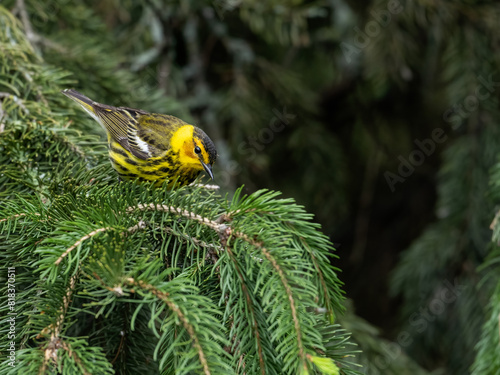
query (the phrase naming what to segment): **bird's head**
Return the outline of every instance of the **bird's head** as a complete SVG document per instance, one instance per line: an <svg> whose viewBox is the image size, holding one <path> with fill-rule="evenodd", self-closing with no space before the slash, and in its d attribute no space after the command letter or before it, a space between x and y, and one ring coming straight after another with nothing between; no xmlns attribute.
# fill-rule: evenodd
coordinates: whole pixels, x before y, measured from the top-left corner
<svg viewBox="0 0 500 375"><path fill-rule="evenodd" d="M174 133L171 140L173 150L179 153L180 163L187 168L203 171L203 170L213 179L212 167L216 160L217 154L214 143L212 141L202 130L191 125L184 125Z"/></svg>

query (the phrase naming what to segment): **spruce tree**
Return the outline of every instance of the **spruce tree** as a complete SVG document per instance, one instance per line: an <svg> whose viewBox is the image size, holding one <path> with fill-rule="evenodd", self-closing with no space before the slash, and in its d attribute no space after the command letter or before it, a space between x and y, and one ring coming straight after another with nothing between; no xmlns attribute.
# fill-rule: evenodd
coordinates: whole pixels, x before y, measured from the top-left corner
<svg viewBox="0 0 500 375"><path fill-rule="evenodd" d="M159 1L50 1L5 0L0 11L0 213L2 342L9 342L9 310L15 297L17 366L14 370L7 361L8 346L2 346L0 372L93 373L162 373L181 372L294 373L305 364L311 373L428 374L422 367L444 373L498 374L498 219L493 220L498 207L498 132L497 45L499 5L491 1L373 1L369 4L353 1ZM101 102L172 114L203 127L216 141L220 157L216 166L216 182L222 186L221 193L194 186L170 191L119 181L110 168L102 129L59 93L70 86ZM342 276L348 289L365 291L353 304L365 313L387 305L381 286L402 297L402 324L385 333L355 315L351 301L342 301L338 265L351 266ZM444 130L446 141L437 145L420 166L391 192L383 171L397 171L400 158L416 150L415 139L428 139L436 128ZM386 280L387 260L396 250L383 245L417 234L423 232L402 256L391 280ZM418 221L407 212L434 206L429 193L418 188L437 185L436 213ZM281 190L314 212L330 239L323 235L302 207L263 187ZM335 257L330 242L352 237L352 246L343 246L342 260ZM373 218L382 209L387 218L381 227ZM16 295L10 299L9 282L15 279ZM412 190L418 195L410 198L402 192ZM387 235L395 241L373 241Z"/></svg>
<svg viewBox="0 0 500 375"><path fill-rule="evenodd" d="M2 358L1 373L56 373L71 374L142 373L183 374L266 373L355 374L350 363L354 347L347 342L347 333L335 324L337 314L342 311L342 296L336 268L331 265L333 247L307 213L291 199L280 199L276 192L262 190L250 195L243 195L240 188L231 196L222 196L209 189L194 186L170 190L149 185L118 181L107 160L105 144L89 129L96 127L92 120L72 114L74 108L59 92L73 82L67 72L46 63L33 49L19 22L7 9L0 7L1 29L1 89L0 180L2 204L0 210L2 266L10 271L2 273L2 341L14 341L15 361ZM13 319L15 339L11 339L8 321ZM26 8L17 8L22 15Z"/></svg>

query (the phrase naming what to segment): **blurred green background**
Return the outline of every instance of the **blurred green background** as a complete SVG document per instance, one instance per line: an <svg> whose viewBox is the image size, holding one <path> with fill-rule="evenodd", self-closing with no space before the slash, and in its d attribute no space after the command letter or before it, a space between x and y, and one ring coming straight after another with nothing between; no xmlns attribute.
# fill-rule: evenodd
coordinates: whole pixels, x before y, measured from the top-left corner
<svg viewBox="0 0 500 375"><path fill-rule="evenodd" d="M227 193L244 183L247 193L264 187L278 190L304 204L336 245L349 310L341 322L364 351L366 374L500 374L498 248L490 227L498 205L500 122L498 99L500 95L500 4L494 1L457 0L371 1L234 0L126 1L110 0L73 2L68 0L24 1L5 0L1 3L20 20L31 44L46 63L66 71L70 85L99 102L176 115L203 128L215 142L220 156L214 169L216 182ZM87 132L104 135L97 124ZM87 116L75 108L74 121Z"/></svg>

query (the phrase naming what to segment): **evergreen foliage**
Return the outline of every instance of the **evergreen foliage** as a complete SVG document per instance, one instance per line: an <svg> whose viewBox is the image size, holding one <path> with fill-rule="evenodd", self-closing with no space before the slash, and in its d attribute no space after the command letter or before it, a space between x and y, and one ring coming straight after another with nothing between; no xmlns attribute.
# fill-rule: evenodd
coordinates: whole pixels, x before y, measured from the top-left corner
<svg viewBox="0 0 500 375"><path fill-rule="evenodd" d="M489 247L489 253L481 268L484 277L482 281L479 285L479 289L487 289L490 293L489 301L485 310L485 321L482 327L481 333L481 337L475 348L477 352L471 371L473 375L491 375L500 373L500 357L499 353L500 343L500 283L498 275L500 274L499 262L500 258L500 241L499 243L500 226L498 222L499 215L498 211L489 228L493 230L492 241ZM497 161L491 172L490 191L489 195L498 206L500 195L500 163Z"/></svg>
<svg viewBox="0 0 500 375"><path fill-rule="evenodd" d="M406 349L417 362L429 368L440 367L447 374L463 374L469 371L476 355L474 348L480 337L487 303L492 307L497 296L490 300L498 279L484 279L483 265L492 246L488 244L490 235L488 227L494 213L494 201L489 193L490 169L496 162L500 141L498 99L498 64L500 56L493 42L498 34L499 5L492 2L441 3L432 8L416 2L407 4L400 27L413 27L421 31L426 28L430 19L435 21L433 29L426 34L440 51L436 56L436 61L427 63L442 89L439 93L443 98L441 119L445 122L448 143L443 154L437 185L436 220L428 225L422 235L404 252L391 281L391 290L403 296L403 329L411 332L412 340ZM476 374L495 374L499 371L487 357L477 357L475 367ZM483 331L483 340L479 347L481 356L486 356L484 342L493 340L491 332ZM491 321L484 329L491 327Z"/></svg>
<svg viewBox="0 0 500 375"><path fill-rule="evenodd" d="M350 361L354 351L347 341L347 334L334 324L336 314L342 310L342 297L336 269L331 264L332 245L307 213L291 199L278 199L278 193L262 190L244 197L239 189L230 200L204 188L154 189L150 185L119 182L106 159L106 147L85 130L93 125L90 119L68 120L68 106L57 91L68 84L67 73L53 68L38 57L20 30L20 23L4 8L0 8L2 53L2 131L0 135L2 203L0 210L2 265L15 268L16 340L18 360L13 368L6 359L1 363L1 373L123 373L202 374L251 373L354 374ZM8 342L8 314L6 274L2 274L2 342Z"/></svg>
<svg viewBox="0 0 500 375"><path fill-rule="evenodd" d="M498 374L500 370L498 325L500 286L498 281L499 215L487 229L498 207L499 170L498 45L500 7L495 1L373 1L369 4L353 1L227 0L127 1L5 0L0 11L0 265L15 266L18 364L14 370L2 358L0 373L208 373L280 374L285 373L378 374ZM172 191L118 181L108 162L102 130L59 92L70 86L103 103L129 106L177 116L205 128L217 145L216 181L227 195L192 186ZM343 275L367 297L354 303L371 311L387 305L380 290L386 286L384 263L398 250L383 246L418 236L401 258L388 284L394 296L402 296L401 324L388 335L354 314L351 304L343 315L338 259L332 256L333 247L302 207L265 189L246 196L237 186L278 188L282 191L308 207L336 241L352 237L352 248L344 246L355 271ZM437 127L444 130L446 140L426 156L425 162L390 193L384 171L397 171L399 158L417 149L414 140L428 138ZM437 185L436 214L421 221L409 214L435 205L419 187ZM6 273L0 274L2 317L0 335L7 342L8 327L4 313L8 311ZM376 22L379 31L369 36L366 29ZM379 225L373 218L381 212L386 216ZM419 198L411 199L404 192L413 189ZM431 169L441 170L435 180Z"/></svg>

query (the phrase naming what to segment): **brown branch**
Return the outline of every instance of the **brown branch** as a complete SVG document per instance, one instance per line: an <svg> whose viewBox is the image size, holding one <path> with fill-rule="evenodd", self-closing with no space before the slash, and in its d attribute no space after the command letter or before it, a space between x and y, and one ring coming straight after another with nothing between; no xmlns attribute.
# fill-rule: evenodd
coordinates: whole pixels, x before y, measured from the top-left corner
<svg viewBox="0 0 500 375"><path fill-rule="evenodd" d="M62 324L64 319L64 315L67 311L69 307L71 301L71 297L75 287L77 276L78 278L78 273L71 277L69 286L63 299L63 304L60 310L61 314L58 317L55 325L53 324L46 327L37 335L37 338L40 338L49 334L51 335L51 342L58 337L61 330Z"/></svg>
<svg viewBox="0 0 500 375"><path fill-rule="evenodd" d="M74 361L83 369L83 374L86 375L91 375L91 373L86 370L83 365L81 361L75 352L71 350L71 348L66 342L62 341L61 345L63 349L67 351L72 358L73 356Z"/></svg>
<svg viewBox="0 0 500 375"><path fill-rule="evenodd" d="M259 248L266 258L277 272L279 276L289 300L292 314L292 318L294 322L295 329L297 333L297 344L299 348L299 356L305 369L307 369L306 359L302 341L302 336L299 319L298 318L292 291L287 279L283 270L279 265L274 257L270 253L268 249L264 247L262 241L256 241L252 239L245 234L239 231L231 232L231 236L236 237L242 239L250 244L255 247Z"/></svg>
<svg viewBox="0 0 500 375"><path fill-rule="evenodd" d="M299 237L304 247L308 249L315 268L318 276L320 280L320 283L322 287L325 301L325 302L328 306L330 302L330 296L329 298L328 290L324 277L323 273L320 268L315 256L314 255L312 250L311 250L306 242L303 237ZM333 309L327 309L328 312L331 319L335 318L334 317L334 314Z"/></svg>
<svg viewBox="0 0 500 375"><path fill-rule="evenodd" d="M57 353L58 349L62 347L66 350L68 347L59 336L61 331L65 315L69 307L76 282L79 275L76 273L70 280L70 284L63 298L63 302L60 315L57 318L55 324L51 324L40 331L36 338L41 338L50 335L50 340L44 350L44 360L39 370L39 374L45 374L48 363L51 359L56 362L58 357ZM77 357L75 357L75 362L79 361ZM72 355L71 349L69 351L70 355Z"/></svg>
<svg viewBox="0 0 500 375"><path fill-rule="evenodd" d="M111 362L112 365L114 365L114 364L118 358L119 355L123 347L125 339L125 331L122 331L122 333L120 341L119 347L114 358Z"/></svg>
<svg viewBox="0 0 500 375"><path fill-rule="evenodd" d="M15 95L5 92L0 92L0 98L9 98L23 110L25 114L29 114L29 111L23 103L23 101Z"/></svg>
<svg viewBox="0 0 500 375"><path fill-rule="evenodd" d="M3 122L5 113L3 110L2 103L0 100L0 133L4 132L5 128L5 123Z"/></svg>
<svg viewBox="0 0 500 375"><path fill-rule="evenodd" d="M220 224L219 222L206 218L194 213L187 210L172 206L156 204L152 203L148 205L139 204L136 206L132 206L127 208L127 212L131 212L135 210L146 211L160 211L167 212L179 215L199 222L211 228L217 232L220 233L224 231L228 228L225 224Z"/></svg>
<svg viewBox="0 0 500 375"><path fill-rule="evenodd" d="M173 230L172 228L168 227L163 227L162 229L167 232L176 236L180 237L186 241L191 241L195 246L202 247L215 250L222 250L222 248L216 245L207 243L207 242L198 239L194 237L192 237L184 233L179 233Z"/></svg>
<svg viewBox="0 0 500 375"><path fill-rule="evenodd" d="M86 235L82 237L71 246L55 261L55 265L59 265L62 260L73 250L83 242L88 239L97 234L105 231L111 229L110 227L104 227L95 230Z"/></svg>
<svg viewBox="0 0 500 375"><path fill-rule="evenodd" d="M3 222L20 217L23 217L28 215L25 213L19 213L21 214L16 214L12 216L6 218L0 219L0 223ZM39 216L41 215L38 213L34 213L34 215Z"/></svg>
<svg viewBox="0 0 500 375"><path fill-rule="evenodd" d="M209 190L219 190L220 188L220 186L213 184L201 184L193 183L189 185L192 187L194 187L201 188Z"/></svg>
<svg viewBox="0 0 500 375"><path fill-rule="evenodd" d="M135 225L127 229L128 234L129 233L133 233L140 229L144 229L146 228L146 224L145 222L141 220Z"/></svg>
<svg viewBox="0 0 500 375"><path fill-rule="evenodd" d="M62 260L73 250L77 247L83 242L88 239L99 233L112 229L111 227L102 227L91 232L83 236L64 252L55 262L56 265L59 265ZM137 224L127 229L126 232L122 232L122 234L129 233L133 233L140 229L144 229L146 226L145 222L139 220L138 224Z"/></svg>
<svg viewBox="0 0 500 375"><path fill-rule="evenodd" d="M246 285L241 271L239 267L238 263L230 246L226 244L226 250L234 264L236 270L241 283L242 290L246 300L249 306L248 311L250 312L252 319L252 326L257 343L261 374L264 375L266 374L260 335L259 330L258 324L253 308L253 303Z"/></svg>
<svg viewBox="0 0 500 375"><path fill-rule="evenodd" d="M137 281L132 278L125 279L125 283L129 285L141 288L150 292L159 299L166 303L170 310L175 313L182 323L184 327L192 339L194 348L197 350L200 361L202 365L203 369L205 375L209 375L211 374L209 369L207 360L199 342L199 340L192 325L191 325L186 317L175 303L170 300L168 292L163 292L159 290L152 285L146 283L141 280Z"/></svg>
<svg viewBox="0 0 500 375"><path fill-rule="evenodd" d="M76 352L71 349L70 345L61 339L59 338L50 341L45 349L44 360L42 365L39 370L39 374L42 375L46 374L47 368L47 364L51 359L55 362L57 361L58 355L57 353L60 348L64 349L73 359L82 370L84 375L91 375L91 373L86 370L82 362L78 356L77 356Z"/></svg>
<svg viewBox="0 0 500 375"><path fill-rule="evenodd" d="M42 375L46 374L48 362L52 359L55 363L56 362L58 357L57 353L59 348L63 345L61 345L61 341L58 337L56 340L51 340L47 345L44 350L44 359L39 369L39 374Z"/></svg>
<svg viewBox="0 0 500 375"><path fill-rule="evenodd" d="M241 239L253 246L259 248L266 258L277 272L279 276L289 300L291 309L292 317L297 335L297 344L299 348L299 356L303 366L307 371L307 365L305 353L303 346L301 329L294 300L292 291L284 272L276 260L264 246L262 242L254 240L242 232L237 231L233 231L229 225L223 223L231 220L230 214L223 214L216 220L212 220L184 209L172 206L156 204L152 204L146 205L140 204L136 206L127 208L127 213L136 210L145 211L147 210L167 212L183 216L189 219L195 220L211 228L217 232L220 238L221 243L227 250L229 238L236 237ZM234 210L234 213L239 212Z"/></svg>

